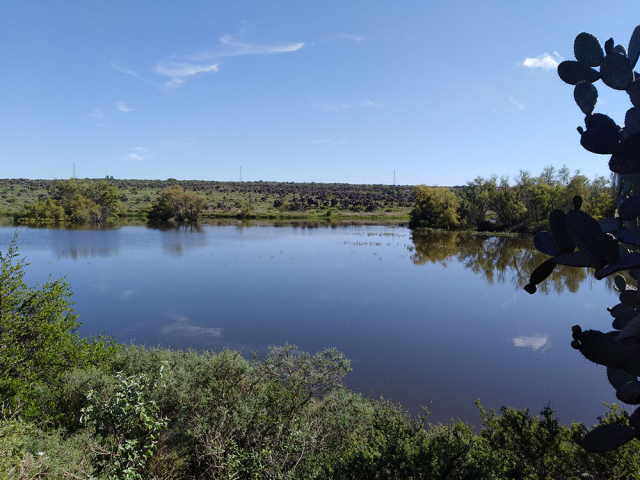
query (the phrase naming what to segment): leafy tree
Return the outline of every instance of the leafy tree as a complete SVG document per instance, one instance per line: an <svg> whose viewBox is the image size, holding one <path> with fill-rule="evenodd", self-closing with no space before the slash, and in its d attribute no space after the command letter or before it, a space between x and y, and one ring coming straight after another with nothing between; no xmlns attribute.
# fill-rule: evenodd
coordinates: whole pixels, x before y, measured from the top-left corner
<svg viewBox="0 0 640 480"><path fill-rule="evenodd" d="M148 212L148 220L167 221L173 218L180 223L187 222L192 223L196 223L201 212L206 204L207 200L204 196L191 192L184 192L183 188L177 184L164 190L156 203L152 204Z"/></svg>
<svg viewBox="0 0 640 480"><path fill-rule="evenodd" d="M460 224L460 217L458 213L461 204L459 199L454 192L447 188L441 187L429 187L425 185L419 185L414 188L414 192L416 199L416 204L414 208L410 213L410 220L409 224L411 228L420 227L425 227L449 229L458 227Z"/></svg>

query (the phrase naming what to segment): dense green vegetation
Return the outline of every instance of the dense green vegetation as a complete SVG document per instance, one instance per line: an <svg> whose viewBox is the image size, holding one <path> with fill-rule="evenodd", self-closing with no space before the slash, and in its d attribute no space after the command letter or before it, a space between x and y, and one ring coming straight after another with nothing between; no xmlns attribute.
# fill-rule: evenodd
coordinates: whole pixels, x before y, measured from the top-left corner
<svg viewBox="0 0 640 480"><path fill-rule="evenodd" d="M522 170L512 183L505 177L498 179L495 175L487 179L479 177L458 188L416 186L414 190L416 203L410 214L410 226L451 229L462 228L495 231L530 231L546 226L550 212L555 209L570 210L573 197L579 194L583 199L583 210L598 219L613 215L615 208L615 186L612 180L604 177L598 177L591 181L577 171L572 177L566 166L557 171L551 166L547 166L538 177Z"/></svg>
<svg viewBox="0 0 640 480"><path fill-rule="evenodd" d="M381 217L392 217L406 219L413 202L412 186L404 186L266 182L228 182L161 180L121 180L109 178L102 180L86 179L75 182L84 185L105 184L116 190L120 208L116 215L146 217L149 212L161 219L171 213L162 206L163 192L180 187L185 195L206 199L205 205L198 205L200 216L206 218L284 218ZM58 190L70 181L52 180L0 179L0 210L6 215L17 215L25 220L31 218L40 221L43 217L58 221L55 217L59 213L62 219L73 220L66 211L64 217L57 207L60 197Z"/></svg>
<svg viewBox="0 0 640 480"><path fill-rule="evenodd" d="M116 188L105 181L94 182L86 181L77 181L73 179L66 181L58 181L53 184L48 195L39 195L38 200L34 203L25 202L23 210L15 213L14 217L18 223L39 222L67 222L97 224L103 223L110 219L116 218L124 212L120 204L118 192Z"/></svg>
<svg viewBox="0 0 640 480"><path fill-rule="evenodd" d="M587 455L578 444L588 430L581 424L562 426L547 407L538 417L510 408L487 412L479 405L482 427L477 431L457 420L445 425L428 423L428 414L413 416L389 400L368 399L345 388L341 382L350 369L349 361L332 348L313 355L297 351L294 346L273 347L264 359L247 360L238 351L200 352L116 345L108 336L85 340L78 335L78 320L72 309L70 287L60 280L29 288L23 281L25 264L13 243L1 257L0 294L0 343L3 352L0 369L0 478L22 479L35 478L183 479L202 478L359 478L472 479L640 478L638 442L631 442L615 453ZM613 406L601 423L628 423L627 414Z"/></svg>

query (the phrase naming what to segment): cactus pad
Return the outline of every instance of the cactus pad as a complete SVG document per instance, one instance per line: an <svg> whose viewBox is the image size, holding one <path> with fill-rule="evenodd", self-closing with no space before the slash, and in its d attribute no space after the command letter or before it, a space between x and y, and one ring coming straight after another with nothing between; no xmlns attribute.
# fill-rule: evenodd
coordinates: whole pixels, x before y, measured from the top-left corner
<svg viewBox="0 0 640 480"><path fill-rule="evenodd" d="M631 36L629 44L628 53L628 57L632 67L634 69L640 55L640 25L635 27L635 28Z"/></svg>
<svg viewBox="0 0 640 480"><path fill-rule="evenodd" d="M554 257L560 254L560 253L551 233L552 232L547 231L543 231L538 233L534 236L533 241L534 246L537 250L550 256Z"/></svg>
<svg viewBox="0 0 640 480"><path fill-rule="evenodd" d="M618 44L612 49L611 53L618 53L624 55L626 58L627 56L627 52L626 48L622 45Z"/></svg>
<svg viewBox="0 0 640 480"><path fill-rule="evenodd" d="M576 267L589 267L593 266L591 261L584 253L577 251L556 256L553 260L557 264Z"/></svg>
<svg viewBox="0 0 640 480"><path fill-rule="evenodd" d="M626 290L626 279L621 275L616 275L614 279L615 286L618 291L623 292Z"/></svg>
<svg viewBox="0 0 640 480"><path fill-rule="evenodd" d="M608 217L599 221L599 225L604 233L614 233L622 227L622 220L618 217Z"/></svg>
<svg viewBox="0 0 640 480"><path fill-rule="evenodd" d="M552 259L548 259L548 260L539 265L532 273L530 277L530 284L536 285L540 283L546 279L552 273L556 266L556 264Z"/></svg>
<svg viewBox="0 0 640 480"><path fill-rule="evenodd" d="M619 241L634 245L640 245L640 227L632 227L619 230L616 234Z"/></svg>
<svg viewBox="0 0 640 480"><path fill-rule="evenodd" d="M612 155L609 164L610 169L615 173L624 174L635 173L640 172L640 132L630 135L621 142L617 152Z"/></svg>
<svg viewBox="0 0 640 480"><path fill-rule="evenodd" d="M637 382L637 377L623 370L607 367L607 377L611 385L617 390L626 384L632 382Z"/></svg>
<svg viewBox="0 0 640 480"><path fill-rule="evenodd" d="M600 73L596 70L576 61L564 61L558 65L558 73L561 79L565 82L572 85L576 85L581 82L585 82L592 83L600 79Z"/></svg>
<svg viewBox="0 0 640 480"><path fill-rule="evenodd" d="M583 439L582 444L583 448L589 452L596 453L601 453L613 450L627 443L635 437L635 430L631 427L625 425L615 424L601 425L588 432Z"/></svg>
<svg viewBox="0 0 640 480"><path fill-rule="evenodd" d="M594 114L585 116L585 122L587 130L582 133L580 142L583 147L592 153L603 154L610 154L614 153L618 150L620 139L619 128L615 122L609 116L602 114Z"/></svg>
<svg viewBox="0 0 640 480"><path fill-rule="evenodd" d="M588 115L592 114L597 102L598 96L597 88L591 83L585 82L579 82L574 89L574 99L584 114Z"/></svg>
<svg viewBox="0 0 640 480"><path fill-rule="evenodd" d="M601 268L606 264L605 257L599 246L599 240L603 233L597 221L585 212L578 210L571 210L566 216L567 230L573 242L581 253L585 255L590 261L592 266L596 268Z"/></svg>
<svg viewBox="0 0 640 480"><path fill-rule="evenodd" d="M628 58L625 54L619 52L615 50L605 56L601 63L600 70L600 75L604 83L611 88L618 90L625 90L633 82L634 78L633 70Z"/></svg>
<svg viewBox="0 0 640 480"><path fill-rule="evenodd" d="M595 363L607 366L608 367L627 370L628 365L627 358L627 352L623 345L610 336L599 331L592 330L588 330L583 332L573 334L574 339L578 344L578 348L583 355L589 360Z"/></svg>
<svg viewBox="0 0 640 480"><path fill-rule="evenodd" d="M625 403L635 405L640 404L640 383L636 379L635 381L627 383L616 390L616 397L621 401Z"/></svg>
<svg viewBox="0 0 640 480"><path fill-rule="evenodd" d="M630 220L635 218L640 215L640 195L633 195L622 202L618 209L619 217L623 220Z"/></svg>
<svg viewBox="0 0 640 480"><path fill-rule="evenodd" d="M600 249L604 254L608 262L616 262L620 260L620 251L617 239L611 233L607 233L600 238L598 242Z"/></svg>
<svg viewBox="0 0 640 480"><path fill-rule="evenodd" d="M636 290L626 290L620 293L620 300L623 304L634 307L640 304L640 300Z"/></svg>
<svg viewBox="0 0 640 480"><path fill-rule="evenodd" d="M628 326L630 322L634 321L635 318L638 317L638 312L634 309L616 317L612 323L612 328L622 331ZM624 307L633 308L628 306L627 306Z"/></svg>
<svg viewBox="0 0 640 480"><path fill-rule="evenodd" d="M610 38L605 42L604 47L604 51L605 55L607 55L611 53L614 47L614 42L613 38Z"/></svg>
<svg viewBox="0 0 640 480"><path fill-rule="evenodd" d="M607 276L620 271L627 270L634 268L640 267L640 254L636 253L632 253L621 257L619 261L610 263L599 269L594 273L594 277L599 280ZM555 261L560 264L556 257Z"/></svg>
<svg viewBox="0 0 640 480"><path fill-rule="evenodd" d="M604 57L603 50L599 40L593 35L587 32L583 32L578 34L574 41L574 53L578 62L587 66L592 67L598 66Z"/></svg>
<svg viewBox="0 0 640 480"><path fill-rule="evenodd" d="M635 133L640 132L640 108L633 107L626 111L625 120L625 131L630 135ZM637 84L639 88L638 95L640 100L640 82L633 82L632 86Z"/></svg>
<svg viewBox="0 0 640 480"><path fill-rule="evenodd" d="M640 80L635 80L637 81L632 82L627 89L627 92L629 96L630 100L634 107L640 107Z"/></svg>
<svg viewBox="0 0 640 480"><path fill-rule="evenodd" d="M566 215L561 209L555 209L550 214L549 219L549 223L553 239L557 246L560 253L563 254L573 252L575 245L568 232L566 222Z"/></svg>

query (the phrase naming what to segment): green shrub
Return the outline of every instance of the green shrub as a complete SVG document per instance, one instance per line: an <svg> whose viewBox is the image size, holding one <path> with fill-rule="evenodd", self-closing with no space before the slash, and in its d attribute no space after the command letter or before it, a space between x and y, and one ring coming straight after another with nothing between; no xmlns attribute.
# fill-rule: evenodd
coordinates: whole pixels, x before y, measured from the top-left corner
<svg viewBox="0 0 640 480"><path fill-rule="evenodd" d="M143 474L151 458L157 449L159 432L167 427L167 420L160 415L157 403L150 399L151 391L159 386L144 374L127 376L117 373L116 378L117 382L113 391L100 391L90 390L87 396L90 404L82 409L81 423L92 427L98 439L99 447L94 450L94 472L104 478L116 480L122 479L135 480L146 478ZM160 370L161 377L164 366Z"/></svg>
<svg viewBox="0 0 640 480"><path fill-rule="evenodd" d="M0 344L3 353L0 357L0 396L13 407L21 406L21 414L27 418L36 418L47 406L42 404L43 391L61 389L63 375L75 368L94 366L104 369L115 352L120 348L111 339L101 336L89 339L83 338L78 334L78 316L74 314L70 286L61 279L30 287L23 280L26 263L24 259L19 259L15 236L6 253L0 252Z"/></svg>

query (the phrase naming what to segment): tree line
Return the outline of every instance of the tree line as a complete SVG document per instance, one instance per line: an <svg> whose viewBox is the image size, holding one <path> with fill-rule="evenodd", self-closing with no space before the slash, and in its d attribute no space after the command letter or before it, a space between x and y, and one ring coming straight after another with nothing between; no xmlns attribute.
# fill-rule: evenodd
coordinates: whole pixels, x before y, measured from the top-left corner
<svg viewBox="0 0 640 480"><path fill-rule="evenodd" d="M71 180L55 182L48 198L40 198L36 203L26 203L22 212L15 214L14 218L18 223L39 222L68 222L98 224L103 223L110 219L114 219L125 213L120 202L117 189L104 181L96 182Z"/></svg>
<svg viewBox="0 0 640 480"><path fill-rule="evenodd" d="M499 178L495 175L488 178L478 177L461 187L431 187L424 185L419 185L414 188L416 203L410 214L410 228L424 227L448 229L469 229L489 231L530 231L545 227L550 212L555 209L569 210L574 196L578 195L583 198L583 210L598 219L613 215L616 207L615 200L616 189L614 178L599 176L591 180L577 171L572 176L566 166L557 170L552 166L546 166L538 177L521 170L512 183L508 177Z"/></svg>

